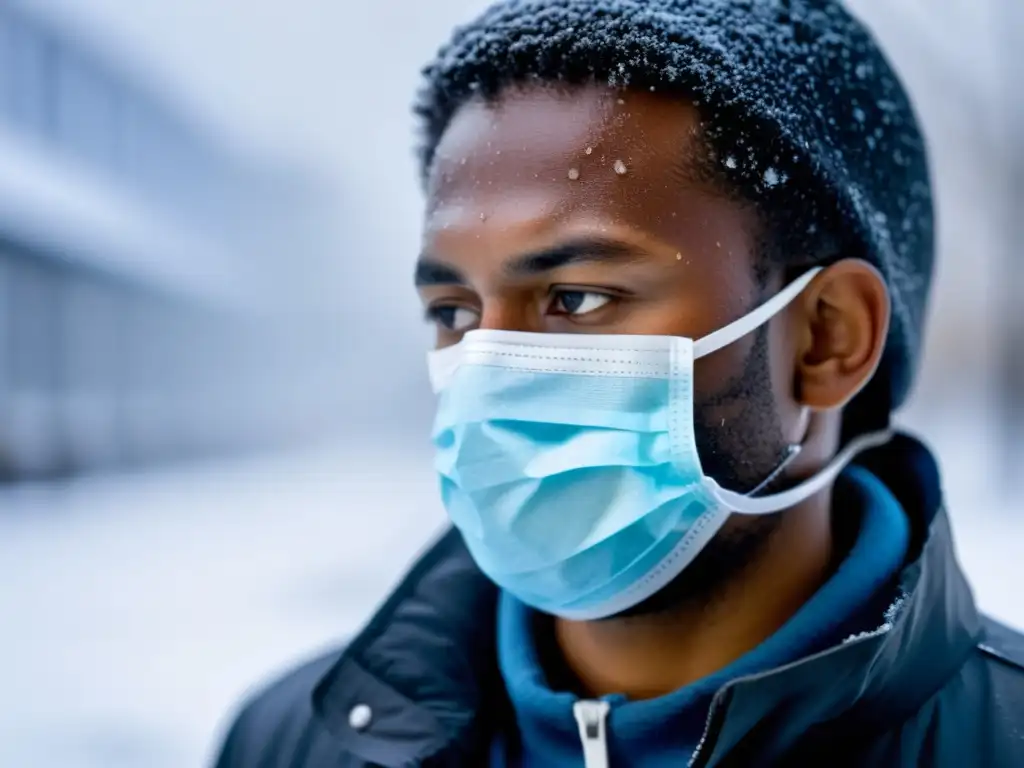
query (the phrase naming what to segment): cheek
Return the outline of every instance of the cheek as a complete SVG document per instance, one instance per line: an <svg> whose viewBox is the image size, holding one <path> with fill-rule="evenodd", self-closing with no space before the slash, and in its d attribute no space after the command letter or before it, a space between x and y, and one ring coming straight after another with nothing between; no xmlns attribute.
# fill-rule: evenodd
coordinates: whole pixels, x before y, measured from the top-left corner
<svg viewBox="0 0 1024 768"><path fill-rule="evenodd" d="M771 360L777 355L773 339L775 321L769 321L768 327L760 326L751 330L728 345L696 361L695 366L695 389L698 395L711 400L737 396L740 382L748 389L753 377L765 379L760 383L763 388L772 389L774 385ZM748 269L734 265L723 259L708 268L714 272L714 282L709 281L703 284L722 286L719 291L706 291L710 298L705 302L704 323L695 340L737 323L763 302L763 298Z"/></svg>
<svg viewBox="0 0 1024 768"><path fill-rule="evenodd" d="M694 390L696 403L717 410L713 414L715 418L733 419L739 416L748 397L748 390L752 379L759 374L756 369L761 367L756 345L758 341L757 336L752 335L739 340L732 345L704 358L697 360L694 367ZM766 381L764 386L770 386Z"/></svg>
<svg viewBox="0 0 1024 768"><path fill-rule="evenodd" d="M704 423L710 427L735 427L740 424L752 423L761 417L763 412L775 412L774 402L777 398L772 371L772 355L769 329L759 329L721 350L697 361L695 367L695 400Z"/></svg>
<svg viewBox="0 0 1024 768"><path fill-rule="evenodd" d="M776 318L772 323L770 337L770 369L775 400L780 415L784 424L799 421L803 409L800 403L799 363L801 352L801 339L804 329L798 314L791 310Z"/></svg>

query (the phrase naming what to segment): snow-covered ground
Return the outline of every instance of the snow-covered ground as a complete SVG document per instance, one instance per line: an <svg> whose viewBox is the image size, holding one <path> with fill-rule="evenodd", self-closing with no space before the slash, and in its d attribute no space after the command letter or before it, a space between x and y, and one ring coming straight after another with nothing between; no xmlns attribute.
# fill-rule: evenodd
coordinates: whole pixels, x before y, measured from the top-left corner
<svg viewBox="0 0 1024 768"><path fill-rule="evenodd" d="M427 462L340 446L285 457L214 464L138 476L84 481L63 487L7 491L0 499L0 612L0 764L6 768L183 768L204 764L217 727L242 692L279 666L349 635L385 593L404 565L443 522Z"/></svg>
<svg viewBox="0 0 1024 768"><path fill-rule="evenodd" d="M221 462L125 477L89 479L63 486L5 490L0 498L0 764L6 768L184 768L205 765L229 711L248 688L291 662L351 634L443 521L425 452L348 443L278 457ZM928 430L943 456L962 558L985 608L1024 627L1020 550L1024 537L1024 506L996 501L990 480L994 450L973 421L931 420Z"/></svg>

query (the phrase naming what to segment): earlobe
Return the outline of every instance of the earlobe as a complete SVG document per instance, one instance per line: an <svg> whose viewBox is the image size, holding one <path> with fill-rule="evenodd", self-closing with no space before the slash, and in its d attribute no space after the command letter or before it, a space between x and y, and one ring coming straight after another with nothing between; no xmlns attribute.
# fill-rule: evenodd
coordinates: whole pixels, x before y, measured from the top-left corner
<svg viewBox="0 0 1024 768"><path fill-rule="evenodd" d="M880 273L871 264L859 259L846 259L832 265L817 276L804 294L804 345L799 351L796 372L796 391L801 404L816 410L831 410L843 407L868 383L878 367L884 349L889 325L890 309L888 290Z"/></svg>

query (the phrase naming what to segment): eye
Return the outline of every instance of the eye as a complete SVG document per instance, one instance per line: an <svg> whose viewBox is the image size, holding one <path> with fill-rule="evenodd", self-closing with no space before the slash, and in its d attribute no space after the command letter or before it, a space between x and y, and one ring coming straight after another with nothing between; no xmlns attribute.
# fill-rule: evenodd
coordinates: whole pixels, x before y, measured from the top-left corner
<svg viewBox="0 0 1024 768"><path fill-rule="evenodd" d="M555 293L553 307L555 314L561 314L573 316L581 316L597 310L603 307L611 301L612 297L603 293L578 290L560 290Z"/></svg>
<svg viewBox="0 0 1024 768"><path fill-rule="evenodd" d="M426 311L427 321L435 323L448 331L463 332L473 327L479 320L479 313L471 309L456 305L439 305L430 307Z"/></svg>

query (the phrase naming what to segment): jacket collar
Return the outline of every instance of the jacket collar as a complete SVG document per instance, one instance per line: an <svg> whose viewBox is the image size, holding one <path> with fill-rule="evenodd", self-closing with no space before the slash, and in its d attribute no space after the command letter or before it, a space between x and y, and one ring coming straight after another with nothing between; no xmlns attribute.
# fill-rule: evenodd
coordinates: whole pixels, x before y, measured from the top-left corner
<svg viewBox="0 0 1024 768"><path fill-rule="evenodd" d="M496 611L498 590L476 567L456 530L450 529L426 551L313 692L315 714L346 750L369 764L386 767L433 765L456 766L486 764L479 759L505 710L505 697L496 658ZM369 704L373 713L372 726L360 731L349 726L349 714L356 705Z"/></svg>
<svg viewBox="0 0 1024 768"><path fill-rule="evenodd" d="M766 674L735 681L719 691L709 721L706 739L693 766L715 765L738 752L757 755L766 765L778 759L814 730L841 721L848 732L856 721L856 732L905 720L948 681L975 647L983 628L971 592L956 559L948 517L941 505L939 475L934 459L920 443L905 435L898 435L890 444L866 455L861 461L893 491L911 518L913 536L909 558L899 578L895 601L875 631Z"/></svg>
<svg viewBox="0 0 1024 768"><path fill-rule="evenodd" d="M763 759L784 754L812 728L835 720L884 723L915 710L953 674L976 643L981 627L971 592L956 561L948 518L941 506L938 470L929 452L916 440L901 434L885 446L865 455L860 462L882 479L909 513L913 532L910 557L899 579L900 600L879 630L777 670L731 682L716 697L697 763L711 766L731 754L752 748ZM509 710L496 660L495 625L497 590L476 568L456 531L449 530L418 562L314 692L314 706L322 722L349 752L370 764L386 766L435 765L479 765L496 726ZM369 704L374 712L372 725L361 732L348 724L348 712L359 703Z"/></svg>

